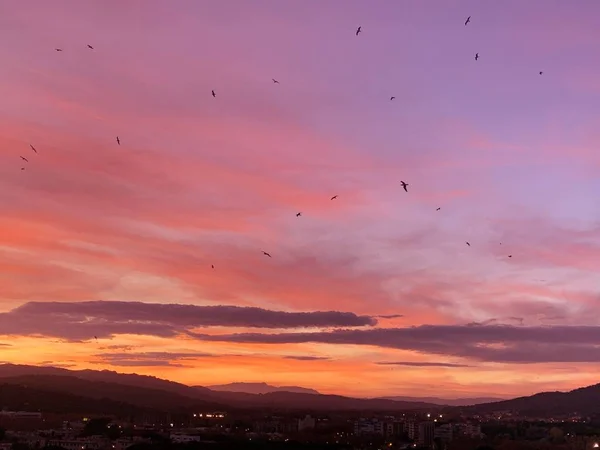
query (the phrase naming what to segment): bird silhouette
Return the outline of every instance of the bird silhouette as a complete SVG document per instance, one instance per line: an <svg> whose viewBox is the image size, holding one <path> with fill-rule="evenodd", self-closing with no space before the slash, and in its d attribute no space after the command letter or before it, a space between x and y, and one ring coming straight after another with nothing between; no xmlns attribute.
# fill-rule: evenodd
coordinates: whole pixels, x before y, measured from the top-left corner
<svg viewBox="0 0 600 450"><path fill-rule="evenodd" d="M469 16L466 20L464 24L465 26L470 22L471 16Z"/></svg>
<svg viewBox="0 0 600 450"><path fill-rule="evenodd" d="M512 255L508 255L509 258L512 258Z"/></svg>
<svg viewBox="0 0 600 450"><path fill-rule="evenodd" d="M88 48L93 50L94 48L94 47L88 44L87 46Z"/></svg>
<svg viewBox="0 0 600 450"><path fill-rule="evenodd" d="M542 75L543 73L543 71L541 71L540 70L539 75Z"/></svg>
<svg viewBox="0 0 600 450"><path fill-rule="evenodd" d="M211 265L211 268L214 269L215 268L214 265Z"/></svg>
<svg viewBox="0 0 600 450"><path fill-rule="evenodd" d="M331 197L331 200L337 199L338 197L338 195L333 195L335 196Z"/></svg>
<svg viewBox="0 0 600 450"><path fill-rule="evenodd" d="M361 33L361 26L359 26L356 31L356 36L360 35L358 34Z"/></svg>
<svg viewBox="0 0 600 450"><path fill-rule="evenodd" d="M28 162L28 159L22 156L19 157L26 162Z"/></svg>
<svg viewBox="0 0 600 450"><path fill-rule="evenodd" d="M440 207L439 207L435 210L438 211L442 208Z"/></svg>
<svg viewBox="0 0 600 450"><path fill-rule="evenodd" d="M215 97L216 97L215 91L213 89L212 91L212 96Z"/></svg>
<svg viewBox="0 0 600 450"><path fill-rule="evenodd" d="M476 62L479 58L479 54L477 53L476 53L475 58Z"/></svg>
<svg viewBox="0 0 600 450"><path fill-rule="evenodd" d="M393 95L390 99L391 102L393 100L397 97L394 96Z"/></svg>
<svg viewBox="0 0 600 450"><path fill-rule="evenodd" d="M296 215L296 217L300 217L301 216L301 212L298 212Z"/></svg>
<svg viewBox="0 0 600 450"><path fill-rule="evenodd" d="M120 144L120 140L118 136L117 135L116 140L118 144L119 146Z"/></svg>
<svg viewBox="0 0 600 450"><path fill-rule="evenodd" d="M20 169L23 171L26 169L23 167Z"/></svg>
<svg viewBox="0 0 600 450"><path fill-rule="evenodd" d="M262 251L263 255L267 256L271 258L272 256L267 252L263 251L263 253Z"/></svg>
<svg viewBox="0 0 600 450"><path fill-rule="evenodd" d="M466 242L466 243L470 248L471 244L467 241Z"/></svg>
<svg viewBox="0 0 600 450"><path fill-rule="evenodd" d="M94 336L94 338L97 342L98 339L97 336Z"/></svg>
<svg viewBox="0 0 600 450"><path fill-rule="evenodd" d="M37 153L37 151L34 146L30 144L31 149L36 153Z"/></svg>
<svg viewBox="0 0 600 450"><path fill-rule="evenodd" d="M401 184L403 188L406 192L408 192L407 188L408 184L403 181L401 181Z"/></svg>
<svg viewBox="0 0 600 450"><path fill-rule="evenodd" d="M277 79L273 79L271 80L275 83L273 84L279 84L279 81L275 80Z"/></svg>
<svg viewBox="0 0 600 450"><path fill-rule="evenodd" d="M54 49L58 52L62 52L63 50L59 48Z"/></svg>

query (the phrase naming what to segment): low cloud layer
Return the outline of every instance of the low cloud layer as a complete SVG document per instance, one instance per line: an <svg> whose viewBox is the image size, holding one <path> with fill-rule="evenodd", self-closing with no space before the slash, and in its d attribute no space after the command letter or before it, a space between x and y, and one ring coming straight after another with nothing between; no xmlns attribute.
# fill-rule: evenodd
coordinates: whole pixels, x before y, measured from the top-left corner
<svg viewBox="0 0 600 450"><path fill-rule="evenodd" d="M285 358L283 359L291 359L301 361L307 361L326 360L331 360L331 358L330 357L310 356L300 356L288 355L283 357Z"/></svg>
<svg viewBox="0 0 600 450"><path fill-rule="evenodd" d="M425 362L396 361L387 362L378 362L375 364L380 365L400 366L419 367L442 367L453 368L472 367L469 365L463 364L447 363Z"/></svg>
<svg viewBox="0 0 600 450"><path fill-rule="evenodd" d="M338 330L331 332L265 334L253 333L214 335L193 334L197 339L211 341L266 344L279 344L318 343L344 345L364 345L467 358L480 361L523 364L528 363L561 362L584 362L595 363L600 360L600 326L557 326L519 327L504 325L476 326L462 326L424 325L416 327L358 330Z"/></svg>
<svg viewBox="0 0 600 450"><path fill-rule="evenodd" d="M29 302L6 313L0 313L0 333L7 335L35 335L50 336L70 340L86 340L93 336L105 338L120 334L152 335L162 337L172 337L192 330L198 327L211 327L216 326L258 328L349 327L372 326L377 324L377 320L370 316L361 316L348 312L329 311L325 312L292 312L276 311L253 307L223 306L204 306L113 301L91 301L78 303L62 302Z"/></svg>
<svg viewBox="0 0 600 450"><path fill-rule="evenodd" d="M125 353L102 353L94 355L100 360L96 363L120 367L185 367L189 365L184 362L190 362L202 358L214 358L222 356L214 354L199 352L143 352L137 353L127 352Z"/></svg>

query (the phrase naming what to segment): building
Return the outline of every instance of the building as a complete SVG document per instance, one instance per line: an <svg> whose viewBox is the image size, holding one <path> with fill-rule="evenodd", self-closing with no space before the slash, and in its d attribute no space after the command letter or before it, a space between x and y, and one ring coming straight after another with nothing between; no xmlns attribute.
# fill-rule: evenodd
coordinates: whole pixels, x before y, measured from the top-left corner
<svg viewBox="0 0 600 450"><path fill-rule="evenodd" d="M316 419L310 416L311 415L306 415L303 419L299 419L298 422L298 431L300 431L311 430L315 428L316 424Z"/></svg>
<svg viewBox="0 0 600 450"><path fill-rule="evenodd" d="M417 440L418 436L418 428L415 422L413 421L409 421L405 423L405 431L407 434L410 440L415 441Z"/></svg>
<svg viewBox="0 0 600 450"><path fill-rule="evenodd" d="M354 422L354 435L366 435L375 434L384 435L386 430L385 423L380 421L376 419L369 419L361 418Z"/></svg>
<svg viewBox="0 0 600 450"><path fill-rule="evenodd" d="M82 439L74 439L70 440L58 439L48 439L45 446L50 447L60 447L67 450L100 450L109 447L110 441L106 439L92 436L90 438Z"/></svg>
<svg viewBox="0 0 600 450"><path fill-rule="evenodd" d="M481 426L477 423L462 423L457 425L457 428L459 433L472 438L481 438Z"/></svg>
<svg viewBox="0 0 600 450"><path fill-rule="evenodd" d="M16 411L12 411L2 410L0 412L0 416L10 417L16 419L42 419L42 412L34 412Z"/></svg>
<svg viewBox="0 0 600 450"><path fill-rule="evenodd" d="M269 417L262 420L254 422L254 431L258 433L277 433L281 434L288 433L292 433L298 431L298 427L299 423L296 421L292 421L288 419L280 417Z"/></svg>
<svg viewBox="0 0 600 450"><path fill-rule="evenodd" d="M444 442L448 442L452 441L453 435L453 428L451 424L447 423L446 424L442 424L436 427L435 426L434 436L437 440L438 438Z"/></svg>
<svg viewBox="0 0 600 450"><path fill-rule="evenodd" d="M432 447L434 442L435 434L435 426L434 422L428 421L419 423L418 427L418 431L417 442L420 446L427 447Z"/></svg>
<svg viewBox="0 0 600 450"><path fill-rule="evenodd" d="M177 443L179 444L184 443L199 442L201 441L201 437L197 435L191 435L180 433L172 433L170 437L170 438L173 443Z"/></svg>

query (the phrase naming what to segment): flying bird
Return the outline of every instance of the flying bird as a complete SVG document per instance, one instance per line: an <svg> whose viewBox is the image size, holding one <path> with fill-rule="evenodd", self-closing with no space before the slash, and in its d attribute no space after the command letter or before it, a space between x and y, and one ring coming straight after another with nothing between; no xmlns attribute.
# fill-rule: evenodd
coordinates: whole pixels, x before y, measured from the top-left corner
<svg viewBox="0 0 600 450"><path fill-rule="evenodd" d="M119 146L120 144L120 140L118 136L117 135L116 140L118 144Z"/></svg>
<svg viewBox="0 0 600 450"><path fill-rule="evenodd" d="M508 255L509 258L512 258L512 255Z"/></svg>
<svg viewBox="0 0 600 450"><path fill-rule="evenodd" d="M479 54L477 53L476 53L475 58L476 62L479 58Z"/></svg>
<svg viewBox="0 0 600 450"><path fill-rule="evenodd" d="M215 97L216 97L215 91L213 89L212 91L212 96Z"/></svg>
<svg viewBox="0 0 600 450"><path fill-rule="evenodd" d="M435 210L438 211L442 208L440 207L439 207Z"/></svg>
<svg viewBox="0 0 600 450"><path fill-rule="evenodd" d="M296 215L296 217L300 217L301 216L301 212L298 212Z"/></svg>
<svg viewBox="0 0 600 450"><path fill-rule="evenodd" d="M358 34L361 33L361 27L360 25L357 29L356 34L356 36L360 35Z"/></svg>
<svg viewBox="0 0 600 450"><path fill-rule="evenodd" d="M467 241L466 242L466 243L470 248L471 244Z"/></svg>
<svg viewBox="0 0 600 450"><path fill-rule="evenodd" d="M26 169L23 167L20 169L23 171Z"/></svg>
<svg viewBox="0 0 600 450"><path fill-rule="evenodd" d="M397 97L394 96L393 95L390 99L391 102L393 100Z"/></svg>
<svg viewBox="0 0 600 450"><path fill-rule="evenodd" d="M62 52L63 50L59 48L54 49L58 52Z"/></svg>
<svg viewBox="0 0 600 450"><path fill-rule="evenodd" d="M34 146L30 144L31 149L36 153L38 153Z"/></svg>
<svg viewBox="0 0 600 450"><path fill-rule="evenodd" d="M97 342L98 339L97 336L94 336L94 338Z"/></svg>
<svg viewBox="0 0 600 450"><path fill-rule="evenodd" d="M335 196L331 197L331 200L337 199L338 197L338 195L333 195Z"/></svg>
<svg viewBox="0 0 600 450"><path fill-rule="evenodd" d="M214 269L215 268L214 265L211 265L211 268Z"/></svg>
<svg viewBox="0 0 600 450"><path fill-rule="evenodd" d="M88 44L87 46L88 48L93 50L94 48L94 47Z"/></svg>
<svg viewBox="0 0 600 450"><path fill-rule="evenodd" d="M272 256L267 252L263 251L263 253L262 251L263 255L267 256L271 258Z"/></svg>
<svg viewBox="0 0 600 450"><path fill-rule="evenodd" d="M542 75L543 73L543 71L541 71L540 70L539 75Z"/></svg>
<svg viewBox="0 0 600 450"><path fill-rule="evenodd" d="M28 162L28 159L22 156L19 157L26 162Z"/></svg>
<svg viewBox="0 0 600 450"><path fill-rule="evenodd" d="M275 83L273 84L279 84L279 81L275 80L277 79L273 79L271 80Z"/></svg>
<svg viewBox="0 0 600 450"><path fill-rule="evenodd" d="M466 20L464 24L465 26L470 22L471 16L469 16Z"/></svg>
<svg viewBox="0 0 600 450"><path fill-rule="evenodd" d="M401 181L401 184L403 188L406 192L408 192L407 188L408 184L403 181Z"/></svg>

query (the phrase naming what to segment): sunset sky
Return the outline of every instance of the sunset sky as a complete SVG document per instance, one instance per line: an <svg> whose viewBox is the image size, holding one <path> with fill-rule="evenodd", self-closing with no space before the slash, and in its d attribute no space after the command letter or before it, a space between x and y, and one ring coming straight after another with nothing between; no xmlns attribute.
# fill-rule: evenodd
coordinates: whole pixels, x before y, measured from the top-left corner
<svg viewBox="0 0 600 450"><path fill-rule="evenodd" d="M408 395L453 397L525 395L544 390L564 390L600 382L600 115L600 3L596 1L527 0L432 2L344 0L125 0L14 1L0 6L0 361L149 374L189 384L207 385L241 381L305 386L324 392L358 396Z"/></svg>

